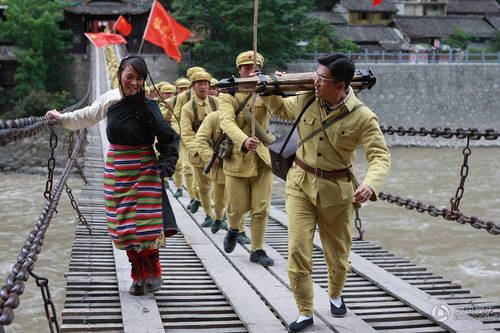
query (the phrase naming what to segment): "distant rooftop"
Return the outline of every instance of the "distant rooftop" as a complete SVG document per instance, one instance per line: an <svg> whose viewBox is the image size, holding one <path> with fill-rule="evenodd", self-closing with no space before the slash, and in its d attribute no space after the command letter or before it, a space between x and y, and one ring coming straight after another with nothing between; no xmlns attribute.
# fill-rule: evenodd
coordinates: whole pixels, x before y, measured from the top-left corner
<svg viewBox="0 0 500 333"><path fill-rule="evenodd" d="M363 44L377 44L380 46L380 50L389 51L407 50L408 46L403 37L395 28L383 25L340 25L335 27L336 35L340 38L347 38L364 47Z"/></svg>
<svg viewBox="0 0 500 333"><path fill-rule="evenodd" d="M478 14L482 15L487 14L500 13L500 6L496 0L449 0L447 10L448 14L458 14L462 15L467 14Z"/></svg>
<svg viewBox="0 0 500 333"><path fill-rule="evenodd" d="M21 48L16 46L8 45L0 45L0 61L12 61L16 60L16 57L14 53L14 50L21 50Z"/></svg>
<svg viewBox="0 0 500 333"><path fill-rule="evenodd" d="M343 18L340 14L333 12L321 11L317 11L319 12L312 12L308 13L309 16L318 18L329 22L332 24L336 25L343 24L348 24L347 20Z"/></svg>
<svg viewBox="0 0 500 333"><path fill-rule="evenodd" d="M383 0L380 4L375 7L372 6L372 1L364 0L362 1L358 0L350 0L342 2L343 6L349 11L375 12L388 12L395 13L398 11L396 6L394 4L393 0Z"/></svg>
<svg viewBox="0 0 500 333"><path fill-rule="evenodd" d="M74 14L110 15L142 14L150 11L150 7L134 5L129 3L125 3L121 1L117 2L109 1L84 1L84 2L73 6L69 6L65 8L66 12Z"/></svg>

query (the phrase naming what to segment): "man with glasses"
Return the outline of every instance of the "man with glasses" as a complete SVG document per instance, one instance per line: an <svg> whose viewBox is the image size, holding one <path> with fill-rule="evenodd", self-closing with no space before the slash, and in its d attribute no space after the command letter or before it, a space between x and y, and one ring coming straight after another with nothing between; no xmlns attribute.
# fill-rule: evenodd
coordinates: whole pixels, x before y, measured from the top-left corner
<svg viewBox="0 0 500 333"><path fill-rule="evenodd" d="M377 194L390 168L390 154L387 148L375 114L356 97L350 85L355 69L353 62L344 54L332 52L318 58L319 66L315 74L314 91L287 98L276 96L262 97L267 107L274 116L284 119L295 120L304 108L307 108L297 126L298 134L298 146L295 161L288 173L286 189L286 208L288 216L289 250L288 269L290 284L299 312L298 319L289 325L289 331L298 332L313 324L313 290L311 274L313 267L312 254L315 229L317 223L328 270L328 288L331 313L335 316L345 316L346 307L341 296L349 268L349 253L351 246L351 222L354 206L369 200L377 201ZM352 164L355 158L356 148L363 147L369 166L362 184L356 187L356 182L352 173Z"/></svg>

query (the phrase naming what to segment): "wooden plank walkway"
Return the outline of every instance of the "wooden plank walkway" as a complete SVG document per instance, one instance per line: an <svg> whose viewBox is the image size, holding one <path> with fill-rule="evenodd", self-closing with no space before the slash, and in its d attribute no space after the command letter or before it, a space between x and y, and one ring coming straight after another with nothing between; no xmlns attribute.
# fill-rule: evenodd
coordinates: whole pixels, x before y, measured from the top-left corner
<svg viewBox="0 0 500 333"><path fill-rule="evenodd" d="M214 234L200 226L204 218L203 211L191 215L186 209L188 196L175 199L168 193L182 233L167 239L167 247L160 250L164 284L161 290L153 295L134 297L127 294L130 285L129 266L125 253L114 249L106 229L103 192L103 178L104 158L107 148L105 137L105 123L101 122L89 128L85 172L90 184L83 187L78 206L93 229L90 236L84 226L77 226L67 278L67 292L61 327L64 332L286 332L286 326L296 318L297 314L294 300L290 291L286 265L288 244L284 200L274 196L266 237L265 249L275 261L275 266L266 268L248 261L250 248L238 245L233 253L227 254L221 249L225 231ZM349 310L346 318L333 318L329 312L327 271L318 235L315 239L313 279L315 295L314 325L303 332L487 332L500 331L500 307L487 302L456 284L394 255L367 241L354 241L351 256L353 271L349 275L343 295ZM458 318L454 315L455 307L470 308L473 303L481 320L465 316ZM93 70L99 75L105 67L101 51L91 57ZM105 76L96 75L95 97L110 85ZM448 319L439 321L433 312L436 307L450 311ZM481 309L491 309L490 318L481 318Z"/></svg>

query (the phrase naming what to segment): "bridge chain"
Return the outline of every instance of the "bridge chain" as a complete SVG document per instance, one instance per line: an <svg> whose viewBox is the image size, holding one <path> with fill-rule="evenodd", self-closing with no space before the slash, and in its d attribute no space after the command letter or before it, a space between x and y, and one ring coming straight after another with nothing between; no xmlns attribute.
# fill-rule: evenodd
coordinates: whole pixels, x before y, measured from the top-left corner
<svg viewBox="0 0 500 333"><path fill-rule="evenodd" d="M0 290L0 333L4 333L4 326L11 324L14 318L14 313L13 309L17 308L20 302L19 296L23 294L25 285L24 284L28 279L30 274L33 270L44 240L45 234L50 224L51 219L57 207L62 191L78 153L82 141L83 133L83 129L79 133L79 139L75 144L75 149L71 157L68 161L48 198L47 202L19 254L10 274L7 276L5 285Z"/></svg>
<svg viewBox="0 0 500 333"><path fill-rule="evenodd" d="M58 138L52 126L51 125L50 148L50 155L47 164L48 173L48 177L45 188L44 197L46 199L51 199L50 195L51 196L53 184L53 175L55 167L55 160L54 156L55 148L57 147L58 139Z"/></svg>
<svg viewBox="0 0 500 333"><path fill-rule="evenodd" d="M455 136L456 138L461 139L469 138L472 140L478 140L482 138L489 140L496 140L500 137L500 133L494 129L489 129L481 130L474 128L463 129L463 128L452 129L448 127L441 129L440 127L429 129L422 127L418 130L413 127L406 128L402 127L395 128L391 126L386 127L380 126L381 131L385 134L390 135L396 134L400 136L408 135L409 136L429 136L433 138L443 137L444 138L451 138Z"/></svg>
<svg viewBox="0 0 500 333"><path fill-rule="evenodd" d="M47 278L41 277L30 271L30 275L36 279L36 283L40 288L42 297L44 301L45 312L49 325L50 332L52 333L56 332L59 333L61 332L59 324L57 319L57 315L54 303L51 298L51 294L48 285L49 281Z"/></svg>
<svg viewBox="0 0 500 333"><path fill-rule="evenodd" d="M434 217L441 216L444 218L448 215L450 220L456 221L461 224L468 224L477 229L486 229L488 233L495 235L500 234L500 226L491 220L486 222L479 218L474 216L469 217L461 212L457 212L456 214L450 215L451 211L447 208L443 208L441 209L433 205L427 205L421 202L408 198L406 199L400 196L395 195L382 192L379 192L378 198L382 200L386 200L387 202L396 204L398 206L403 206L410 210L416 209L415 210L421 213L428 212L428 214Z"/></svg>

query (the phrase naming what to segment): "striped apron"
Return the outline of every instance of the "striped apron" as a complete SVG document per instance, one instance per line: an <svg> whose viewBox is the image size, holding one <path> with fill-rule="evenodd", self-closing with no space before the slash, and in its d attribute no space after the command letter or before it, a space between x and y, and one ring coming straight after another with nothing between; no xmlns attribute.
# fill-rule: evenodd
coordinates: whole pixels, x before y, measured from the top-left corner
<svg viewBox="0 0 500 333"><path fill-rule="evenodd" d="M164 239L162 211L162 186L154 152L151 146L147 145L141 146L127 146L110 144L104 171L104 189L107 224L108 230L116 247L125 250L136 248L157 249L160 245L159 240Z"/></svg>

